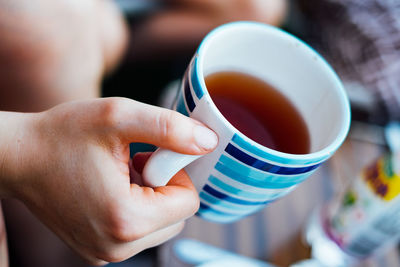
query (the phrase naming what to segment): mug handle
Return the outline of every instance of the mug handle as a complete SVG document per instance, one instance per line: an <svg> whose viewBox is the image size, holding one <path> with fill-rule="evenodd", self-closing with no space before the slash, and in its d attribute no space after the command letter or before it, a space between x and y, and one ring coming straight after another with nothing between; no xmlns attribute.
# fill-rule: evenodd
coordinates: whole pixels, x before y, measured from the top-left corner
<svg viewBox="0 0 400 267"><path fill-rule="evenodd" d="M190 155L178 153L167 149L162 148L158 148L150 157L144 167L142 174L143 180L146 186L155 187L165 186L168 182L176 173L195 160L205 155Z"/></svg>

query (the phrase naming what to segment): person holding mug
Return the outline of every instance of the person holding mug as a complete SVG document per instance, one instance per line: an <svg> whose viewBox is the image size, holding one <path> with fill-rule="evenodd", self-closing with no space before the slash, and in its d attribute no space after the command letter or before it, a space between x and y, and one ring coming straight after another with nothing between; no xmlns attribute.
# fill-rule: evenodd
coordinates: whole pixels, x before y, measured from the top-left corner
<svg viewBox="0 0 400 267"><path fill-rule="evenodd" d="M124 99L109 99L93 100L99 96L101 78L112 71L127 50L138 51L135 55L143 55L141 48L147 48L152 39L159 37L165 41L167 37L161 25L174 25L187 18L198 30L188 27L179 40L184 43L194 45L207 32L219 24L236 19L255 19L270 23L278 23L283 19L284 1L276 0L277 6L260 6L258 1L239 1L223 3L219 1L197 1L191 5L173 1L173 8L155 14L154 20L148 20L135 32L131 32L133 41L128 47L128 29L119 11L112 1L52 1L0 0L0 111L0 196L2 200L7 199L8 215L17 217L18 224L7 225L23 235L23 243L30 245L21 258L31 264L46 266L70 266L71 254L62 259L63 252L56 252L60 246L28 212L17 213L25 206L70 247L92 264L103 264L107 262L123 260L176 234L182 227L184 219L196 212L199 204L197 194L184 170L173 177L167 185L156 189L130 184L132 169L141 170L148 155L139 155L129 164L127 143L134 141L146 141L181 153L202 154L212 151L217 142L215 134L199 122L173 112ZM0 223L0 259L2 266L7 265L6 235L4 225ZM41 263L29 262L35 252ZM10 198L19 199L24 205L8 202ZM40 241L29 242L35 234L40 237ZM60 103L74 101L81 99L89 99L65 104ZM223 9L224 17L216 15ZM17 113L17 112L41 112L43 113ZM229 6L229 12L223 7Z"/></svg>
<svg viewBox="0 0 400 267"><path fill-rule="evenodd" d="M130 182L130 165L141 171L147 155L138 155L129 166L129 143L136 141L150 143L186 154L202 154L210 152L218 142L217 136L201 123L171 111L121 98L104 99L80 101L63 104L42 113L20 113L0 112L0 149L1 153L0 176L0 198L18 198L48 227L91 264L104 264L108 262L119 262L149 247L154 246L170 238L179 232L183 226L184 220L196 212L199 204L197 194L191 181L184 171L179 172L166 186L154 188L140 186ZM4 242L5 235L4 230L1 236Z"/></svg>

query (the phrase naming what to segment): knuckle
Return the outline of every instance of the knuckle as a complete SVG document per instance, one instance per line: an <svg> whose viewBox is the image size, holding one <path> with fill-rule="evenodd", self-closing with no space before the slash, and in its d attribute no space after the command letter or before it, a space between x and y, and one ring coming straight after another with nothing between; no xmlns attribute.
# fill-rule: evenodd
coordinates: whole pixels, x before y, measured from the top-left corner
<svg viewBox="0 0 400 267"><path fill-rule="evenodd" d="M186 224L186 222L184 221L182 221L178 223L176 230L172 235L171 238L182 232L182 231L184 228Z"/></svg>
<svg viewBox="0 0 400 267"><path fill-rule="evenodd" d="M129 242L137 239L138 236L136 232L132 230L133 229L129 227L129 223L123 218L118 217L114 217L110 229L110 234L112 239L117 241L120 242Z"/></svg>
<svg viewBox="0 0 400 267"><path fill-rule="evenodd" d="M189 202L190 204L189 206L191 215L194 215L198 210L200 206L200 200L197 192L195 191L191 191L191 198L190 196L191 201Z"/></svg>
<svg viewBox="0 0 400 267"><path fill-rule="evenodd" d="M90 264L98 266L104 265L110 262L120 262L130 257L132 255L127 255L126 251L125 246L121 246L115 242L104 242L104 239L103 242L99 243L95 245L90 252L90 256L91 260L89 262Z"/></svg>
<svg viewBox="0 0 400 267"><path fill-rule="evenodd" d="M161 111L157 119L157 126L160 132L160 137L162 141L162 142L169 143L173 141L174 131L174 122L178 119L176 114L172 111L166 110L162 112Z"/></svg>
<svg viewBox="0 0 400 267"><path fill-rule="evenodd" d="M101 120L105 125L105 126L114 127L118 125L121 121L121 112L122 100L119 98L107 98L109 99L104 99L101 105L99 117Z"/></svg>
<svg viewBox="0 0 400 267"><path fill-rule="evenodd" d="M134 224L133 222L134 220L129 216L130 210L125 208L122 206L117 204L112 210L110 217L109 229L109 233L112 239L118 242L127 243L141 238L145 235L146 227L140 224L136 219ZM139 225L142 226L144 227L139 227Z"/></svg>
<svg viewBox="0 0 400 267"><path fill-rule="evenodd" d="M125 253L119 249L105 249L102 251L100 251L95 254L96 258L100 259L107 262L119 262L123 261L133 255L125 255Z"/></svg>
<svg viewBox="0 0 400 267"><path fill-rule="evenodd" d="M200 206L200 202L199 197L197 191L193 190L187 190L186 193L185 197L184 195L185 201L185 208L183 209L182 210L181 216L187 218L193 216L198 210Z"/></svg>
<svg viewBox="0 0 400 267"><path fill-rule="evenodd" d="M104 266L108 263L104 261L99 259L95 259L97 260L87 260L87 263L92 266Z"/></svg>
<svg viewBox="0 0 400 267"><path fill-rule="evenodd" d="M114 225L110 231L111 236L114 241L125 243L130 242L139 239L145 235L142 235L140 231L137 231L133 229L129 229L129 228L125 226L127 224L119 222L118 224Z"/></svg>

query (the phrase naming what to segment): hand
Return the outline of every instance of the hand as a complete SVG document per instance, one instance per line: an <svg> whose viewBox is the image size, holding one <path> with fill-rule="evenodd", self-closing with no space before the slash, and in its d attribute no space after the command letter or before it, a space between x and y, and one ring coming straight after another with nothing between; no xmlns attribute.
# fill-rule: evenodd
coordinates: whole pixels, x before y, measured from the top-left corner
<svg viewBox="0 0 400 267"><path fill-rule="evenodd" d="M183 221L195 213L199 204L197 193L186 173L181 171L171 179L167 186L151 188L130 183L129 158L129 142L147 142L186 154L203 154L212 151L217 143L217 137L213 132L200 123L175 112L122 98L110 98L62 104L44 113L27 115L8 145L4 155L8 155L0 172L5 178L2 182L5 196L18 198L24 202L35 215L71 247L92 264L121 261L148 247L156 245L176 234L182 229ZM139 172L146 160L146 155L140 155L134 159L134 165Z"/></svg>

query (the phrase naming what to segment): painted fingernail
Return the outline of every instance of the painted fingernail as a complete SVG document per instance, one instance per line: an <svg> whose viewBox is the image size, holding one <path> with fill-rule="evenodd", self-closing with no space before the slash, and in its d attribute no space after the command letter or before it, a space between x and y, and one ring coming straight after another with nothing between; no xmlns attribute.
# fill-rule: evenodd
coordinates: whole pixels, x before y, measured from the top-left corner
<svg viewBox="0 0 400 267"><path fill-rule="evenodd" d="M218 138L216 134L211 130L201 125L196 125L194 128L194 137L196 142L199 147L205 150L211 150L217 146L218 142Z"/></svg>

